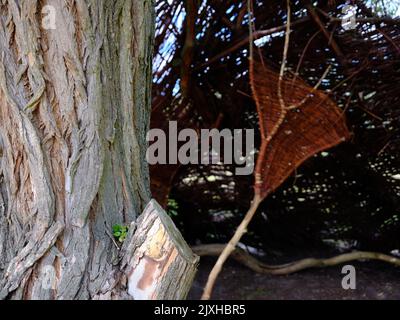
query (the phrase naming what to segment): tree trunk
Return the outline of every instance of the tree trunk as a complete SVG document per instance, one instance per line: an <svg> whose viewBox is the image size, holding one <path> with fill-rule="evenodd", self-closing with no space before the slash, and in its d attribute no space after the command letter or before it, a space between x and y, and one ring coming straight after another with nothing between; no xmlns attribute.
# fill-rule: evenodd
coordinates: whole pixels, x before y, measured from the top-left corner
<svg viewBox="0 0 400 320"><path fill-rule="evenodd" d="M111 234L114 224L128 224L136 219L150 200L148 167L145 160L146 138L150 113L151 61L153 41L153 0L0 0L0 299L66 299L127 298L120 267L121 255ZM55 29L45 25L51 14L55 14Z"/></svg>

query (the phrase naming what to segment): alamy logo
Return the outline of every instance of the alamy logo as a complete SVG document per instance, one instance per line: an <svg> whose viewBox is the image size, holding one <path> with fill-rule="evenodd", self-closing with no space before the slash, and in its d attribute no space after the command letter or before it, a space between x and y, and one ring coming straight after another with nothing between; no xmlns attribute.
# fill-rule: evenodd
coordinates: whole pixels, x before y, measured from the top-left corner
<svg viewBox="0 0 400 320"><path fill-rule="evenodd" d="M352 265L344 265L342 269L342 274L347 274L343 277L342 282L342 287L344 290L348 290L350 289L355 290L356 288L356 270L354 266Z"/></svg>
<svg viewBox="0 0 400 320"><path fill-rule="evenodd" d="M356 18L357 10L357 6L353 5L345 5L342 9L342 14L344 15L342 18L341 25L344 30L353 30L355 29L357 25Z"/></svg>
<svg viewBox="0 0 400 320"><path fill-rule="evenodd" d="M223 163L225 165L236 164L235 175L249 175L253 173L254 169L254 129L233 129L235 130L224 129L220 131L216 129L200 129L200 137L194 129L182 129L178 133L177 122L172 120L169 124L169 129L168 136L162 129L151 129L147 135L147 141L152 142L147 151L146 156L148 163L152 165L159 164L202 164L206 165Z"/></svg>

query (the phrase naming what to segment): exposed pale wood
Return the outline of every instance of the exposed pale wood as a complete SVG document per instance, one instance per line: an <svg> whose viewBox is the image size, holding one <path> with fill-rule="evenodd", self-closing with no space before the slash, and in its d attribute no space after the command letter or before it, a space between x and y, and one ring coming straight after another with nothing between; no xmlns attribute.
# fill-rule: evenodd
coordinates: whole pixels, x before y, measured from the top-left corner
<svg viewBox="0 0 400 320"><path fill-rule="evenodd" d="M127 285L128 293L136 300L184 299L191 287L196 272L199 259L188 246L170 218L167 214L155 200L151 200L138 220L136 230L127 238L127 243L122 250L124 255L122 263L122 268L127 277Z"/></svg>

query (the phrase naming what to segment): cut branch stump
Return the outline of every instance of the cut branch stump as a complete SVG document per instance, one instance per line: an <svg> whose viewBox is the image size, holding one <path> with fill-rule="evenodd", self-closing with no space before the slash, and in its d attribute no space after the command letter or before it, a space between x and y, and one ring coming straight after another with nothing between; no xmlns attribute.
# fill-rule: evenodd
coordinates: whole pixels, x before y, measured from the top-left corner
<svg viewBox="0 0 400 320"><path fill-rule="evenodd" d="M194 254L183 238L181 234L165 211L155 200L151 200L135 224L132 224L129 234L122 249L123 258L121 266L127 277L128 294L136 300L168 300L185 299L191 287L197 268L199 257Z"/></svg>

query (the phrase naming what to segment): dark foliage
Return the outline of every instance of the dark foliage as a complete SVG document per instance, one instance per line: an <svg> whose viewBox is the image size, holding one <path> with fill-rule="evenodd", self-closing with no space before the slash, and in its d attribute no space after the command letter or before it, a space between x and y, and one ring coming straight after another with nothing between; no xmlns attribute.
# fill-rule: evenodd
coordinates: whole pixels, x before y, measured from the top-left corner
<svg viewBox="0 0 400 320"><path fill-rule="evenodd" d="M288 61L289 71L296 73L312 87L330 64L331 70L321 86L345 113L352 136L348 142L312 158L304 164L274 193L263 204L244 240L246 244L271 251L293 249L330 244L373 250L393 250L400 247L400 51L400 25L398 20L375 15L362 1L356 1L359 21L356 30L346 31L341 28L339 19L344 1L317 1L317 7L309 6L309 1L292 1L292 30ZM206 0L202 1L159 0L157 6L157 29L154 77L152 127L164 128L169 120L177 120L180 127L205 128L256 128L259 133L257 114L249 83L247 1ZM186 166L170 165L151 167L153 193L164 205L168 196L179 203L179 214L176 220L190 242L224 242L232 235L252 197L253 177L234 176L232 167L220 165L206 166ZM263 55L271 66L277 67L281 64L286 16L286 1L255 1L254 10L258 51Z"/></svg>

